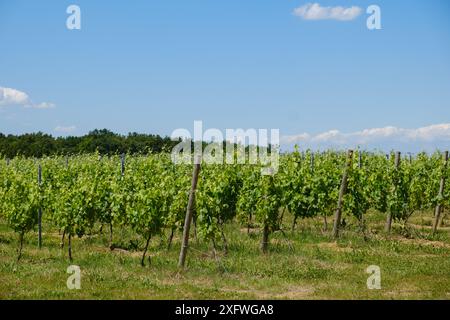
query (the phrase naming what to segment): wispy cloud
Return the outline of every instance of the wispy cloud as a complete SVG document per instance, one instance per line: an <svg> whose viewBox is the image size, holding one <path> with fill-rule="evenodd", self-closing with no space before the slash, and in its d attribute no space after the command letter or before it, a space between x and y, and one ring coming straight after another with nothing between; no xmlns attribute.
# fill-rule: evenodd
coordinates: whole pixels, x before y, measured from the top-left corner
<svg viewBox="0 0 450 320"><path fill-rule="evenodd" d="M36 104L32 106L33 108L38 109L51 109L56 107L54 103L46 102L41 102L43 103Z"/></svg>
<svg viewBox="0 0 450 320"><path fill-rule="evenodd" d="M75 131L76 131L76 126L57 126L54 130L55 132L62 133L71 133Z"/></svg>
<svg viewBox="0 0 450 320"><path fill-rule="evenodd" d="M346 8L341 6L330 7L332 6L323 7L318 3L308 3L304 5L294 9L293 14L305 20L329 20L348 21L352 20L356 18L361 14L362 10L360 7L356 6Z"/></svg>
<svg viewBox="0 0 450 320"><path fill-rule="evenodd" d="M297 135L283 136L281 138L282 144L289 145L298 144L313 148L328 147L353 147L362 146L367 147L374 146L390 148L402 146L415 146L421 148L431 149L436 148L442 145L450 145L450 123L444 123L427 126L414 129L409 129L390 126L379 128L366 129L359 131L348 133L344 133L338 130L332 130L314 135L307 133L302 133Z"/></svg>
<svg viewBox="0 0 450 320"><path fill-rule="evenodd" d="M22 91L16 89L3 87L0 86L0 107L5 106L20 106L28 108L43 109L48 109L56 107L54 103L48 102L34 103L31 99L28 94Z"/></svg>

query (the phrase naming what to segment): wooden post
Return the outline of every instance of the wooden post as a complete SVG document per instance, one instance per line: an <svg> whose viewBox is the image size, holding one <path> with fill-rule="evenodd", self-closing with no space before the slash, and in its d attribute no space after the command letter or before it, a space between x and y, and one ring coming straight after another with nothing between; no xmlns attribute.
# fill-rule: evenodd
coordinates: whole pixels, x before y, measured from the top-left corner
<svg viewBox="0 0 450 320"><path fill-rule="evenodd" d="M69 259L72 263L73 260L72 255L72 243L71 238L72 236L70 232L69 231L68 242L68 251Z"/></svg>
<svg viewBox="0 0 450 320"><path fill-rule="evenodd" d="M42 209L43 208L39 207L38 216L38 244L39 250L42 246ZM38 181L39 193L40 191L42 180L42 168L40 164L39 163L38 170Z"/></svg>
<svg viewBox="0 0 450 320"><path fill-rule="evenodd" d="M444 193L445 183L446 182L445 177L445 172L447 168L448 163L449 153L447 150L444 155L444 159L443 172L440 183L439 193L438 195L438 199L442 199ZM442 210L442 205L441 201L439 201L435 209L435 220L433 226L432 233L435 234L439 226L439 223Z"/></svg>
<svg viewBox="0 0 450 320"><path fill-rule="evenodd" d="M67 169L69 166L69 158L67 155L65 159L65 165Z"/></svg>
<svg viewBox="0 0 450 320"><path fill-rule="evenodd" d="M8 167L10 163L10 159L8 157L6 160L6 164Z"/></svg>
<svg viewBox="0 0 450 320"><path fill-rule="evenodd" d="M179 268L184 268L185 264L188 247L189 239L190 228L194 209L195 199L195 194L197 186L198 179L201 166L201 161L197 161L194 164L194 168L193 172L191 188L189 196L189 200L187 208L184 227L183 232L183 239L182 246L180 251L179 260L178 264Z"/></svg>
<svg viewBox="0 0 450 320"><path fill-rule="evenodd" d="M393 216L392 217L392 212L388 212L388 214L385 227L385 232L389 234L391 231ZM398 170L400 166L401 162L401 152L397 152L395 156L395 170ZM393 182L396 183L398 183L398 181ZM397 186L393 186L396 188L397 188Z"/></svg>
<svg viewBox="0 0 450 320"><path fill-rule="evenodd" d="M311 162L310 164L311 172L315 171L314 170L314 153L311 153Z"/></svg>
<svg viewBox="0 0 450 320"><path fill-rule="evenodd" d="M265 222L263 230L263 236L260 247L261 247L261 251L265 254L267 253L269 242L269 228L267 224Z"/></svg>
<svg viewBox="0 0 450 320"><path fill-rule="evenodd" d="M442 225L446 216L445 209L443 205L441 208L440 217L438 225L438 227L439 229Z"/></svg>
<svg viewBox="0 0 450 320"><path fill-rule="evenodd" d="M126 154L122 153L121 158L121 175L124 176L125 172L125 155Z"/></svg>
<svg viewBox="0 0 450 320"><path fill-rule="evenodd" d="M346 192L347 188L348 172L351 166L352 162L353 154L353 150L349 150L348 153L347 160L342 179L341 184L336 212L335 211L335 216L333 230L333 236L334 238L338 238L339 234L339 230L341 222L342 208L343 202L343 198Z"/></svg>

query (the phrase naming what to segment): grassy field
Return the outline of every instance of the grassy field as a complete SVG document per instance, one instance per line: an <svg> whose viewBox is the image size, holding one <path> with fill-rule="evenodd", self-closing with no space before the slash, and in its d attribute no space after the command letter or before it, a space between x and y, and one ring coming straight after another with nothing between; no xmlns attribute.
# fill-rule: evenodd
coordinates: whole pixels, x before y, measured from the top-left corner
<svg viewBox="0 0 450 320"><path fill-rule="evenodd" d="M107 248L109 232L99 233L73 241L74 263L69 263L66 249L60 250L60 237L57 230L50 230L44 225L44 248L37 249L37 233L27 234L22 260L16 264L18 237L6 225L4 221L0 221L0 299L296 299L450 299L450 229L447 222L438 234L431 236L432 213L415 214L407 226L395 224L392 235L388 236L383 233L384 216L372 211L367 217L366 240L359 231L354 220L348 220L340 239L336 242L330 239L329 232L322 232L322 220L300 220L295 231L291 232L289 217L285 220L285 235L277 231L271 238L269 254L263 256L258 249L261 232L254 228L248 236L247 229L235 224L228 225L226 231L230 252L226 255L219 249L215 257L210 244L193 240L188 255L188 267L182 273L176 268L180 246L180 234L176 235L173 247L167 251L167 235L153 239L150 250L151 264L141 268L140 263L143 241L128 230L116 230L115 245L122 248L111 251ZM66 268L72 264L81 266L81 290L69 290L66 285L67 277ZM381 290L368 290L366 282L369 275L365 271L370 264L381 267Z"/></svg>

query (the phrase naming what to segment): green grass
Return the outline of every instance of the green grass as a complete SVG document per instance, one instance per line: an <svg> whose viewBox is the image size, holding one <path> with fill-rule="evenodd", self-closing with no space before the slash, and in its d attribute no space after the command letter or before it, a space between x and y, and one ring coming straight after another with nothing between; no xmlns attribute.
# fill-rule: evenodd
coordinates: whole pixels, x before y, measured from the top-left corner
<svg viewBox="0 0 450 320"><path fill-rule="evenodd" d="M74 263L69 263L66 249L61 250L59 232L44 224L44 248L37 249L37 233L27 234L22 260L16 263L18 237L0 220L0 299L343 299L450 299L450 230L444 227L436 236L431 236L430 227L431 213L417 213L406 226L395 224L392 236L383 234L384 215L372 212L367 216L367 240L359 232L355 222L347 218L347 225L338 241L331 240L328 232L322 232L322 219L310 219L299 222L295 231L290 231L291 222L288 216L284 224L285 235L279 232L272 234L269 253L263 256L259 251L260 230L254 228L249 236L245 229L235 223L226 226L226 233L229 244L229 253L225 256L219 247L215 258L210 243L191 241L186 270L179 272L177 265L180 243L180 234L176 235L172 249L168 251L165 247L167 236L153 238L150 249L151 263L141 268L140 263L143 240L128 230L115 230L115 244L125 248L111 251L107 248L108 233L96 234L73 241ZM377 265L381 268L382 290L368 290L366 284L368 276L365 271L369 265ZM82 274L80 290L69 290L66 286L67 277L66 268L72 264L80 266Z"/></svg>

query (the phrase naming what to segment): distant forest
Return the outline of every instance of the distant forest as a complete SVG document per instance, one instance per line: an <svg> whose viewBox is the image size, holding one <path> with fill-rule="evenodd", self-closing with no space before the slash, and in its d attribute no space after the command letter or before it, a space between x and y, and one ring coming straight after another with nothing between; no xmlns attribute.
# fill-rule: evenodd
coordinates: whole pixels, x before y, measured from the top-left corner
<svg viewBox="0 0 450 320"><path fill-rule="evenodd" d="M16 156L37 157L56 155L71 155L83 153L90 153L98 151L101 154L107 154L130 153L132 154L141 153L169 151L180 142L171 140L170 137L162 137L158 135L148 134L130 133L127 135L120 135L106 129L98 130L96 129L83 136L54 137L41 132L21 135L5 135L0 132L0 157L12 158Z"/></svg>

